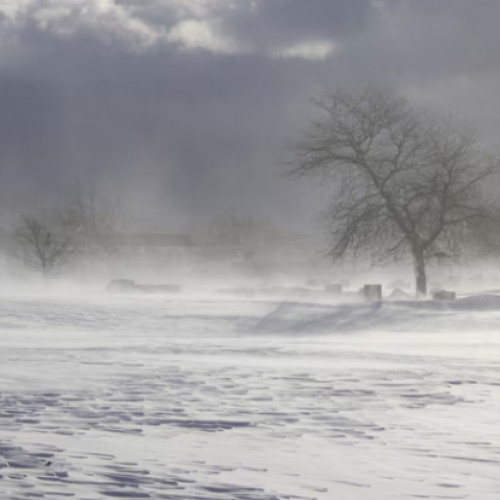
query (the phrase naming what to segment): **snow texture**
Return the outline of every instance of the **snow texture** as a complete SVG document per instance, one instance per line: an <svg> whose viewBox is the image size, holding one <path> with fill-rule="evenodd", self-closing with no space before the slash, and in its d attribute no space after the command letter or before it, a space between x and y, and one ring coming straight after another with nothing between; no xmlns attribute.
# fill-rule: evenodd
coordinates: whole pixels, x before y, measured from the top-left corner
<svg viewBox="0 0 500 500"><path fill-rule="evenodd" d="M403 301L376 304L285 301L224 296L85 296L4 296L0 298L0 498L10 500L40 498L114 499L257 500L295 499L498 499L500 495L500 371L500 297L493 294L465 297L451 303Z"/></svg>

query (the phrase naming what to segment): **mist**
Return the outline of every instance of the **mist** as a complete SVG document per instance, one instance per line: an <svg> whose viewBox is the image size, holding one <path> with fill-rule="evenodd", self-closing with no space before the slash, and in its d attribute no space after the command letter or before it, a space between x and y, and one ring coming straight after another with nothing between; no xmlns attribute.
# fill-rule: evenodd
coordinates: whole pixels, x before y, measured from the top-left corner
<svg viewBox="0 0 500 500"><path fill-rule="evenodd" d="M421 0L0 0L0 498L47 497L213 500L469 498L498 499L499 414L500 227L498 138L500 134L498 0Z"/></svg>

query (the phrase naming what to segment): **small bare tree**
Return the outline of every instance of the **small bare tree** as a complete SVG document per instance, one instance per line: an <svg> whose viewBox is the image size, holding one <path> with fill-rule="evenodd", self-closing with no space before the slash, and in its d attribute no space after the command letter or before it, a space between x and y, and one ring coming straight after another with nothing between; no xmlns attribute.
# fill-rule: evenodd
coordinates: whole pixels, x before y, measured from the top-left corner
<svg viewBox="0 0 500 500"><path fill-rule="evenodd" d="M499 157L483 153L474 134L470 129L456 126L450 121L438 122L411 105L408 100L387 90L369 88L359 92L336 91L315 102L321 114L311 125L303 141L297 145L292 174L300 176L319 174L332 186L333 193L327 215L328 226L331 235L330 256L337 259L349 252L365 252L392 258L409 253L414 261L417 295L427 295L426 265L430 260L457 256L462 248L470 239L474 228L497 225L499 221L497 203L487 193L488 185L500 171Z"/></svg>
<svg viewBox="0 0 500 500"><path fill-rule="evenodd" d="M105 198L98 196L95 190L84 189L80 186L76 186L66 207L58 212L58 218L61 225L67 233L72 235L74 242L84 254L110 255L114 253L115 249L113 237L123 224L121 213L116 204Z"/></svg>
<svg viewBox="0 0 500 500"><path fill-rule="evenodd" d="M66 261L69 256L73 254L73 247L71 239L66 235L51 228L45 223L38 218L33 216L22 216L21 221L16 230L15 235L20 248L23 259L27 265L47 276Z"/></svg>

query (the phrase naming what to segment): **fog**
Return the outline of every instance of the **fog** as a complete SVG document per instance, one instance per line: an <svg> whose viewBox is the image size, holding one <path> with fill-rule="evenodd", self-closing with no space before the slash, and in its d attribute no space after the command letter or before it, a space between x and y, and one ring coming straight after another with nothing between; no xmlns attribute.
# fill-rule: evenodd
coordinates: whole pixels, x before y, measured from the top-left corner
<svg viewBox="0 0 500 500"><path fill-rule="evenodd" d="M70 497L82 499L135 498L186 500L295 500L435 498L497 500L499 493L499 361L500 279L497 230L473 220L471 238L437 248L427 266L427 294L420 293L410 247L400 253L397 238L380 228L377 241L333 261L332 195L338 188L328 174L312 178L289 175L297 160L296 149L320 115L311 101L337 89L381 88L408 98L411 105L475 129L482 153L494 151L500 133L498 0L427 0L0 0L0 498L11 499ZM499 181L489 177L483 197L495 208ZM428 187L432 200L442 176ZM390 258L375 250L387 245Z"/></svg>

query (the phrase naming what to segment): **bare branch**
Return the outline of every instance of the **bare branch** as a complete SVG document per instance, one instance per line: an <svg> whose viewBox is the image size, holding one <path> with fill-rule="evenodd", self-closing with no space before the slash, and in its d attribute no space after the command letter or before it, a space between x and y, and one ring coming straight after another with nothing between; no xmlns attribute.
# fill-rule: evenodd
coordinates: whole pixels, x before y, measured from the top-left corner
<svg viewBox="0 0 500 500"><path fill-rule="evenodd" d="M15 234L21 249L22 257L27 265L47 275L53 271L64 262L74 251L71 239L66 235L61 232L57 233L46 224L36 217L30 216L23 216Z"/></svg>
<svg viewBox="0 0 500 500"><path fill-rule="evenodd" d="M417 274L417 289L422 293L426 292L425 260L458 253L459 244L465 245L471 221L486 218L497 218L500 211L484 197L484 185L500 172L500 158L493 155L488 156L479 150L476 136L471 129L457 126L449 120L439 122L430 118L412 105L404 98L387 91L370 88L360 92L335 91L315 101L320 116L311 125L302 142L295 146L296 161L291 173L299 177L319 174L335 188L326 220L330 229L330 255L337 259L349 252L353 253L370 250L379 255L395 255L406 250L414 257Z"/></svg>

